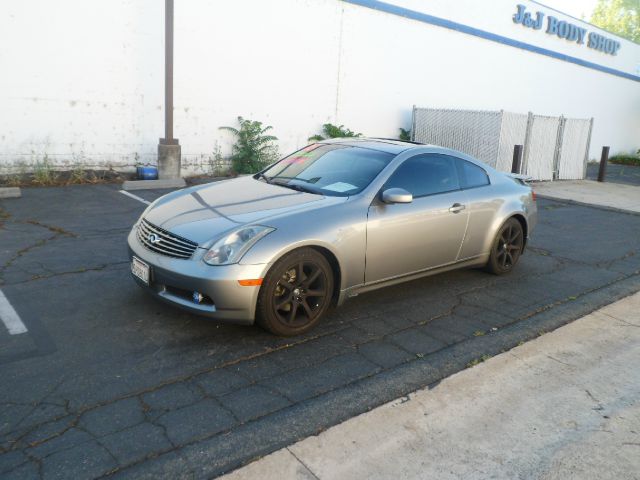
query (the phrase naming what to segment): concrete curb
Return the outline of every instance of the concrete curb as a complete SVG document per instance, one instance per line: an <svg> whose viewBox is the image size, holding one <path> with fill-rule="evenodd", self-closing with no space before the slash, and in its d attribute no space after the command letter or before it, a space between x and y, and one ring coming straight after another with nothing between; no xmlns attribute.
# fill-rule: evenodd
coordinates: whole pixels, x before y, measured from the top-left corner
<svg viewBox="0 0 640 480"><path fill-rule="evenodd" d="M640 186L612 183L604 183L587 180L563 180L551 182L539 182L531 185L533 189L539 197L553 200L570 201L578 205L582 205L626 213L640 213Z"/></svg>
<svg viewBox="0 0 640 480"><path fill-rule="evenodd" d="M135 190L160 189L181 188L186 186L185 180L182 178L177 179L144 180L126 181L122 184L122 189L126 191Z"/></svg>
<svg viewBox="0 0 640 480"><path fill-rule="evenodd" d="M13 198L20 198L21 196L21 189L18 187L0 187L0 199Z"/></svg>
<svg viewBox="0 0 640 480"><path fill-rule="evenodd" d="M604 205L585 202L544 194L537 193L537 198L544 199L566 204L573 205L583 206L597 209L602 210L631 215L640 216L640 212Z"/></svg>

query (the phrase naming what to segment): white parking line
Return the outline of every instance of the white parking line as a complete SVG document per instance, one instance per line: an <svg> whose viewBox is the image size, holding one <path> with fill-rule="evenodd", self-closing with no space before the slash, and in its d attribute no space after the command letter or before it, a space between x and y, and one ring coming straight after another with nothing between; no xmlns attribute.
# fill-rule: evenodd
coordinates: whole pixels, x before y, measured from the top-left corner
<svg viewBox="0 0 640 480"><path fill-rule="evenodd" d="M0 318L8 330L9 334L14 335L25 333L28 331L26 327L18 315L1 290L0 293Z"/></svg>
<svg viewBox="0 0 640 480"><path fill-rule="evenodd" d="M120 190L119 192L127 196L143 203L147 205L148 205L152 202L150 202L140 197L130 193L124 190Z"/></svg>

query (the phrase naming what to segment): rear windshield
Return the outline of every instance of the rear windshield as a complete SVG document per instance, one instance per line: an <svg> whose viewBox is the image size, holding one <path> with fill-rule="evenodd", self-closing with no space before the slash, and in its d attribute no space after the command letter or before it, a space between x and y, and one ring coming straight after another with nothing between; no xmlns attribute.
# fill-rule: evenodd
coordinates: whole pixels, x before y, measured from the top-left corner
<svg viewBox="0 0 640 480"><path fill-rule="evenodd" d="M259 176L268 182L299 190L331 196L350 196L360 192L369 185L372 181L390 162L394 158L393 154L357 147L341 145L313 144L283 159L265 171Z"/></svg>

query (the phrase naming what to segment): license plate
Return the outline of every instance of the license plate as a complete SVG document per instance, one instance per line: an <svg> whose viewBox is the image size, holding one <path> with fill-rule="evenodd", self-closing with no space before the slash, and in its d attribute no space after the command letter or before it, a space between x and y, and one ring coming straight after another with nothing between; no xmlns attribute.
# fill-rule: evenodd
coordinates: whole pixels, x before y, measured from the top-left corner
<svg viewBox="0 0 640 480"><path fill-rule="evenodd" d="M149 265L137 258L133 256L131 266L131 270L132 274L141 280L147 285L149 285L149 275L150 269Z"/></svg>

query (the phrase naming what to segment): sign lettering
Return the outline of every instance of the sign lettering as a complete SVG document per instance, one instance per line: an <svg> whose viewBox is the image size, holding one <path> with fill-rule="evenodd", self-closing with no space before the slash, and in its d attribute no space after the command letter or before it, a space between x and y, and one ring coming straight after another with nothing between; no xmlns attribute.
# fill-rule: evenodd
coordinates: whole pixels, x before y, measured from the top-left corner
<svg viewBox="0 0 640 480"><path fill-rule="evenodd" d="M547 16L545 33L551 35L555 35L562 39L581 45L586 44L587 47L601 52L615 56L619 50L621 46L620 42L595 32L588 32L587 29L566 21L560 20L553 16ZM543 27L545 14L539 11L533 14L527 10L525 5L518 4L516 13L512 17L514 23L522 25L524 27L540 31Z"/></svg>

